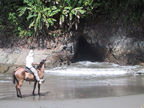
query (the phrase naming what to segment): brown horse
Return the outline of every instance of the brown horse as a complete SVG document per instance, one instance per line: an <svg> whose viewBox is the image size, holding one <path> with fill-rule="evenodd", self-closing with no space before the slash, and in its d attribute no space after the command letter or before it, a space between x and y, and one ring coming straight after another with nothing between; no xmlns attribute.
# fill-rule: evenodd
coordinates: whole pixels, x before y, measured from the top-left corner
<svg viewBox="0 0 144 108"><path fill-rule="evenodd" d="M15 84L16 81L16 89L17 97L21 97L22 98L23 97L21 93L20 89L22 85L24 80L29 81L33 81L34 82L34 86L32 94L35 95L35 90L37 83L38 83L38 95L40 95L40 85L37 81L35 78L35 75L34 77L33 73L26 72L25 68L22 68L20 67L16 69L13 73L13 83ZM44 68L46 59L45 59L41 61L39 65L38 65L36 69L37 69L39 77L40 77L40 79L44 77Z"/></svg>

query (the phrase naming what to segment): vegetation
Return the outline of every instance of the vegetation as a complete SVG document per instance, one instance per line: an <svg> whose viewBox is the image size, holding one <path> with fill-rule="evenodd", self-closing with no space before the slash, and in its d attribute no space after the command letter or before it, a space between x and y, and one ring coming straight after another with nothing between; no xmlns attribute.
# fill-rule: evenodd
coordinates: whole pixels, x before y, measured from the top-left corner
<svg viewBox="0 0 144 108"><path fill-rule="evenodd" d="M125 18L125 22L135 22L142 23L144 19L144 15L143 11L144 5L144 0L1 0L0 3L0 14L1 12L0 21L0 30L1 32L5 32L7 33L13 31L14 34L19 34L17 35L21 37L26 36L38 36L39 34L43 34L47 35L48 32L52 30L60 29L63 31L69 31L73 29L77 29L78 27L79 22L83 19L90 20L87 18L95 18L102 15L107 16L112 16L113 20L118 20L123 14Z"/></svg>

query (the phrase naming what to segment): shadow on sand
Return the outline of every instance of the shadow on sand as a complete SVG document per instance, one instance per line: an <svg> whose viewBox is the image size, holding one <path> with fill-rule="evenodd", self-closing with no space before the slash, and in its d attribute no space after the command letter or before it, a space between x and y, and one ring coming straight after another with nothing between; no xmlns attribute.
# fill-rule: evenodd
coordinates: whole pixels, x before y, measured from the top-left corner
<svg viewBox="0 0 144 108"><path fill-rule="evenodd" d="M49 93L51 93L47 91L47 92L40 93L40 95L38 94L32 95L34 94L23 94L23 98L31 97L40 96L38 97L45 96Z"/></svg>

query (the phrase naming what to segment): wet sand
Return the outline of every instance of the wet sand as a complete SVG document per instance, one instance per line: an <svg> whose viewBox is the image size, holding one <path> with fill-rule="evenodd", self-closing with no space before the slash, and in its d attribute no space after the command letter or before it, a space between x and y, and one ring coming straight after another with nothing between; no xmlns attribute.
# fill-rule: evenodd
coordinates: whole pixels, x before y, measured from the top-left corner
<svg viewBox="0 0 144 108"><path fill-rule="evenodd" d="M32 96L33 83L29 84L28 82L24 82L24 84L21 91L24 97L24 98L21 99L16 97L15 87L12 83L12 78L8 75L1 75L0 78L0 108L24 108L28 107L35 108L97 108L144 108L144 77L142 76L132 76L118 77L104 78L86 77L58 76L49 74L45 74L45 82L41 87L41 96L35 95L37 96Z"/></svg>
<svg viewBox="0 0 144 108"><path fill-rule="evenodd" d="M144 94L140 94L142 95L125 96L119 97L109 97L101 98L85 99L80 99L64 100L47 100L33 101L17 100L19 101L14 100L9 101L5 100L4 101L0 101L0 108L144 108Z"/></svg>

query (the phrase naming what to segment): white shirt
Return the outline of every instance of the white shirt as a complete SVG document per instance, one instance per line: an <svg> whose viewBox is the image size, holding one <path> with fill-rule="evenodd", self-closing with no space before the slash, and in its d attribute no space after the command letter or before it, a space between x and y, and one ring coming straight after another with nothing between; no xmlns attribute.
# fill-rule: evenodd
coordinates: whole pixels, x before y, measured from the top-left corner
<svg viewBox="0 0 144 108"><path fill-rule="evenodd" d="M34 60L34 56L33 58L34 55L33 50L30 50L30 51L27 57L26 58L26 67L30 68L33 67L32 64Z"/></svg>

